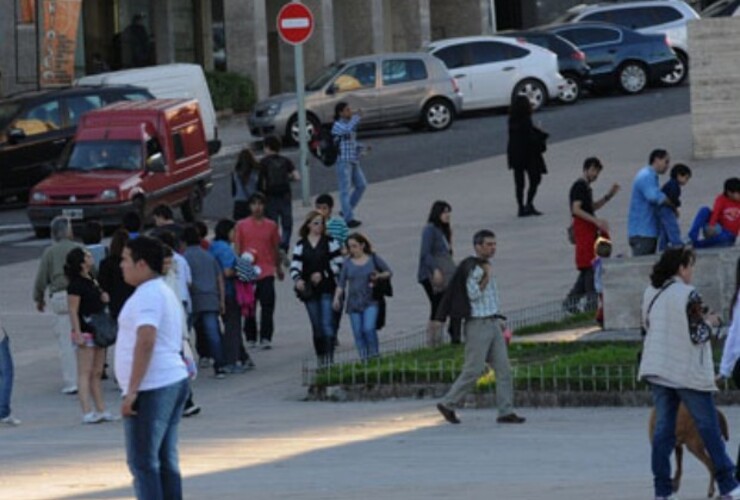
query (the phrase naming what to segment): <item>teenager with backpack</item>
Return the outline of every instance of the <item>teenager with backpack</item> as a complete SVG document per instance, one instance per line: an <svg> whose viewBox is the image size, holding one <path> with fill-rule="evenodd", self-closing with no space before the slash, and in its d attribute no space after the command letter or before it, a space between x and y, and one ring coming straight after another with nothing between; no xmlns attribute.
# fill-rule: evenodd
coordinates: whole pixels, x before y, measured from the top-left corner
<svg viewBox="0 0 740 500"><path fill-rule="evenodd" d="M338 143L339 153L335 168L337 176L342 214L349 228L356 228L362 223L355 219L353 211L357 206L366 188L367 183L359 162L362 146L356 141L356 132L362 116L361 109L354 113L347 102L339 102L335 108L335 119L332 129L332 135ZM350 186L354 184L354 190L350 193Z"/></svg>
<svg viewBox="0 0 740 500"><path fill-rule="evenodd" d="M280 154L281 142L277 136L269 136L264 139L264 146L265 156L259 161L262 169L259 182L260 190L266 197L265 216L279 224L281 231L280 247L282 260L286 262L293 225L291 182L300 180L300 174L291 160Z"/></svg>

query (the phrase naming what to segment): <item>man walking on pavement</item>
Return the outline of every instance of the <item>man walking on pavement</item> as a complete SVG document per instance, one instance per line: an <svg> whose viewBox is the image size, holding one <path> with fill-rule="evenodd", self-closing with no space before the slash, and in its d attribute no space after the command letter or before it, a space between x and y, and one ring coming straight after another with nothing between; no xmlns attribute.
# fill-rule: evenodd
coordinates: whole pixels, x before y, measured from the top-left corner
<svg viewBox="0 0 740 500"><path fill-rule="evenodd" d="M462 372L437 407L439 411L448 422L455 424L461 423L452 407L460 403L484 371L487 362L493 367L496 377L496 402L498 410L497 423L522 423L526 420L513 411L513 384L506 343L503 333L505 317L500 314L500 305L497 287L492 272L490 259L494 256L496 249L496 241L494 233L489 230L480 230L474 236L473 242L476 255L463 260L456 271L438 309L436 320L443 321L448 317L465 319L465 359Z"/></svg>
<svg viewBox="0 0 740 500"><path fill-rule="evenodd" d="M651 255L656 253L660 226L658 211L661 204L672 205L665 194L660 190L659 176L665 173L670 165L670 157L667 151L662 149L657 149L652 151L649 157L649 164L643 167L634 178L628 216L628 237L633 256Z"/></svg>
<svg viewBox="0 0 740 500"><path fill-rule="evenodd" d="M362 223L354 218L353 211L359 203L366 188L367 183L359 162L359 157L363 148L356 140L356 132L362 116L362 111L353 112L349 105L345 102L339 102L335 108L335 120L331 132L334 139L338 141L339 153L336 169L342 215L349 228L356 228ZM351 184L355 187L350 195Z"/></svg>
<svg viewBox="0 0 740 500"><path fill-rule="evenodd" d="M123 252L121 266L125 281L136 288L119 315L119 328L115 351L115 369L117 381L122 391L121 414L124 420L127 462L134 479L134 488L138 499L182 499L182 488L177 447L179 423L189 390L187 369L182 357L184 318L178 298L161 277L165 255L163 245L153 238L143 236L128 242Z"/></svg>
<svg viewBox="0 0 740 500"><path fill-rule="evenodd" d="M33 296L38 312L44 312L46 304L45 295L48 288L51 309L55 316L54 332L57 337L62 368L63 387L61 391L64 394L77 394L77 364L75 351L71 338L71 325L68 307L67 291L68 281L65 275L64 270L67 255L69 251L82 245L72 241L73 233L71 222L67 217L58 216L52 220L50 226L52 245L45 250L41 258L35 281Z"/></svg>

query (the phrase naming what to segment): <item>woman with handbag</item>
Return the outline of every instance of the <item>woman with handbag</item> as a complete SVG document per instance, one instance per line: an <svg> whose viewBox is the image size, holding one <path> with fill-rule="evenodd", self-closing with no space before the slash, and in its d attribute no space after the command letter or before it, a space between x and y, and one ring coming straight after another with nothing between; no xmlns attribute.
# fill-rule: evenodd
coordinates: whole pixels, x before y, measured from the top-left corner
<svg viewBox="0 0 740 500"><path fill-rule="evenodd" d="M90 252L83 248L74 248L67 255L64 271L69 283L67 289L69 313L72 327L71 336L76 349L78 373L77 379L78 395L83 414L82 421L83 425L116 420L105 408L101 384L101 377L105 360L105 350L95 344L95 329L93 317L102 313L107 315L106 305L109 301L109 295L101 289L91 274L94 264L94 260ZM91 396L96 410L91 409L90 400Z"/></svg>
<svg viewBox="0 0 740 500"><path fill-rule="evenodd" d="M452 238L450 222L451 206L445 201L438 201L433 202L426 225L423 230L422 235L417 279L423 288L429 300L431 309L427 332L428 343L432 346L439 344L439 323L434 320L439 304L452 276L455 272L456 266L452 257ZM461 341L461 320L451 318L448 330L452 343L458 345Z"/></svg>
<svg viewBox="0 0 740 500"><path fill-rule="evenodd" d="M294 246L290 268L290 274L295 284L296 295L305 305L312 328L314 349L320 366L324 366L333 362L336 331L334 327L334 316L332 308L332 298L336 288L336 281L342 265L341 247L338 242L326 234L324 217L319 211L309 211L299 230L300 239Z"/></svg>
<svg viewBox="0 0 740 500"><path fill-rule="evenodd" d="M378 338L377 334L380 305L384 296L390 295L390 280L392 276L392 272L384 260L375 254L369 241L363 234L353 233L347 238L346 245L349 255L344 260L334 298L334 309L339 311L345 294L346 311L350 318L356 347L361 359L366 360L379 355Z"/></svg>
<svg viewBox="0 0 740 500"><path fill-rule="evenodd" d="M535 126L532 122L532 110L529 98L520 95L515 97L511 105L508 124L509 136L507 150L507 157L509 169L513 170L514 175L516 200L518 205L518 216L523 217L543 214L534 207L533 202L543 175L547 173L546 165L543 156L546 149L546 142L549 135ZM527 191L526 204L524 200L525 173L529 184Z"/></svg>
<svg viewBox="0 0 740 500"><path fill-rule="evenodd" d="M651 284L644 293L642 304L642 319L646 332L638 377L648 382L652 392L656 414L656 424L653 436L651 462L656 498L671 498L673 493L672 485L670 457L674 450L676 431L676 421L679 404L683 403L691 415L713 465L715 476L722 498L740 499L740 488L735 478L735 467L727 454L720 430L713 394L717 390L710 339L713 334L713 326L719 326L718 315L707 312L697 291L691 284L696 256L691 248L679 247L666 250L654 267L650 278Z"/></svg>

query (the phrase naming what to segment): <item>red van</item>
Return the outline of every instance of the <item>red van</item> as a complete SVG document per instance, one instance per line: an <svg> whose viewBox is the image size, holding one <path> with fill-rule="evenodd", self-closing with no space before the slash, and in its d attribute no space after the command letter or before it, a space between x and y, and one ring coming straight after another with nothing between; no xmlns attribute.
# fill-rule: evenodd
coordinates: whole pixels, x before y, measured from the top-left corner
<svg viewBox="0 0 740 500"><path fill-rule="evenodd" d="M145 219L156 205L163 203L180 207L185 220L193 220L202 210L204 197L212 188L212 174L203 124L196 100L176 99L163 99L135 102L119 102L83 115L72 144L66 151L54 173L32 189L28 207L28 215L37 237L48 235L50 220L59 215L69 216L75 226L89 220L98 220L107 228L119 227L124 213L136 211Z"/></svg>

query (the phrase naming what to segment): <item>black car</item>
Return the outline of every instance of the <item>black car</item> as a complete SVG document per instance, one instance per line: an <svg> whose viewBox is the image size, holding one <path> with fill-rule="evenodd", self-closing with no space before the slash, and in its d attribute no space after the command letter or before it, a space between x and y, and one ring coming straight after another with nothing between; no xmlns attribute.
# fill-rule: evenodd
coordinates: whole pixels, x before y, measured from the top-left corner
<svg viewBox="0 0 740 500"><path fill-rule="evenodd" d="M59 158L65 146L74 135L79 118L86 112L120 100L141 100L154 99L147 89L139 87L124 85L101 87L73 87L62 89L22 92L0 100L0 201L12 198L26 199L31 187L51 173L53 163Z"/></svg>
<svg viewBox="0 0 740 500"><path fill-rule="evenodd" d="M546 31L532 30L525 31L509 31L496 33L497 35L518 38L547 49L557 54L559 71L565 79L566 83L559 95L559 101L569 104L575 102L580 98L582 88L590 86L590 68L586 61L585 54L572 43L558 35Z"/></svg>
<svg viewBox="0 0 740 500"><path fill-rule="evenodd" d="M573 24L552 25L545 28L548 32L554 33L570 41L586 54L586 61L591 69L592 88L596 90L605 90L618 89L627 94L635 94L641 92L650 84L658 84L661 78L673 71L678 61L664 34L642 34L622 26L597 22L580 22Z"/></svg>

